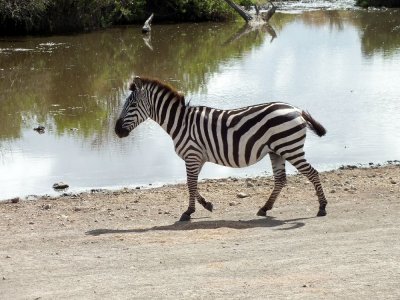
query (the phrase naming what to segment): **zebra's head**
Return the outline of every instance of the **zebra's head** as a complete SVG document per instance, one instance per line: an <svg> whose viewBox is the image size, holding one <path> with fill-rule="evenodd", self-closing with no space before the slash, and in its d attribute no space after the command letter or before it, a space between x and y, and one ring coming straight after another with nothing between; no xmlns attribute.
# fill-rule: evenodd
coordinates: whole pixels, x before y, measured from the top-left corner
<svg viewBox="0 0 400 300"><path fill-rule="evenodd" d="M115 130L116 134L121 138L128 136L130 132L149 117L149 112L148 103L146 100L146 93L143 87L141 79L137 76L134 80L130 87L131 93L127 98L124 104L123 108L119 117L116 123Z"/></svg>

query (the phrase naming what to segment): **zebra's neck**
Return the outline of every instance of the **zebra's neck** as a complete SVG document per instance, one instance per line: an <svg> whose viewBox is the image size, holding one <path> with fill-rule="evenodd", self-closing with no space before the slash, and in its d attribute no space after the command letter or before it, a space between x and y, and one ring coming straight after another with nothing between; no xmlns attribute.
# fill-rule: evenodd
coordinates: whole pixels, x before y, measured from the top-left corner
<svg viewBox="0 0 400 300"><path fill-rule="evenodd" d="M176 134L176 131L181 130L181 129L185 122L185 117L187 110L185 103L184 97L180 94L167 86L152 83L144 87L148 90L149 105L150 107L150 118L159 124L173 139Z"/></svg>

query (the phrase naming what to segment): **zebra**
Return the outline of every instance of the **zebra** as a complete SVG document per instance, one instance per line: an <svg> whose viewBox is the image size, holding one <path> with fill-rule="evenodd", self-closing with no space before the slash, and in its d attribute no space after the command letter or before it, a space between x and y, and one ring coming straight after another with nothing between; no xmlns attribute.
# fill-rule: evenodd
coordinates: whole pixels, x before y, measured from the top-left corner
<svg viewBox="0 0 400 300"><path fill-rule="evenodd" d="M214 204L205 200L198 190L198 176L205 162L210 162L221 165L237 168L248 166L257 162L269 153L272 166L274 181L274 187L266 203L257 212L257 216L266 216L268 210L272 209L276 199L287 182L286 178L285 161L290 162L297 170L311 181L315 189L319 202L319 208L317 216L325 216L327 201L319 177L319 173L307 162L303 148L308 128L321 137L326 134L326 129L307 112L284 102L272 102L228 110L224 110L203 106L189 106L185 101L184 95L167 84L151 78L142 78L136 76L130 86L130 93L125 102L115 126L115 132L120 138L127 137L132 130L149 118L158 123L172 138L177 155L185 161L187 176L187 185L189 193L189 205L187 209L181 216L180 221L189 221L195 210L196 199L203 207L211 212Z"/></svg>

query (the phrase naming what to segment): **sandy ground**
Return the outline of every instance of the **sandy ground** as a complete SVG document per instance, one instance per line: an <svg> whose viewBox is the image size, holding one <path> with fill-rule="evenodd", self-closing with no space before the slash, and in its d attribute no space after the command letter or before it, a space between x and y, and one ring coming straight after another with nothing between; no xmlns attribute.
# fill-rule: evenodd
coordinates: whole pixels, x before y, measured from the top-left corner
<svg viewBox="0 0 400 300"><path fill-rule="evenodd" d="M400 299L400 167L394 165L379 168L349 169L322 173L321 177L329 203L327 217L315 217L318 207L312 186L300 175L291 176L286 187L267 218L257 217L256 212L266 199L273 185L271 178L262 177L245 180L209 180L201 183L200 188L205 197L214 203L215 212L211 213L198 206L192 222L176 222L188 204L185 184L145 190L124 190L116 192L98 192L69 196L0 204L0 299L268 299ZM249 195L245 198L237 198L239 192Z"/></svg>

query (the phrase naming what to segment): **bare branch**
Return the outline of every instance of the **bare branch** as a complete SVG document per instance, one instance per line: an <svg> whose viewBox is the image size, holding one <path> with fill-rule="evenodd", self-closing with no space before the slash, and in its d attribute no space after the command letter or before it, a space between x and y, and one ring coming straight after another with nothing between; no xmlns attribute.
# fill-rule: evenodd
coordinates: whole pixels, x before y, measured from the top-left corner
<svg viewBox="0 0 400 300"><path fill-rule="evenodd" d="M154 13L152 13L150 17L146 20L143 27L142 28L142 33L149 33L151 30L151 23L154 16Z"/></svg>
<svg viewBox="0 0 400 300"><path fill-rule="evenodd" d="M250 13L249 13L243 9L241 7L231 0L225 0L225 2L235 10L243 19L247 22L251 21L253 18Z"/></svg>

